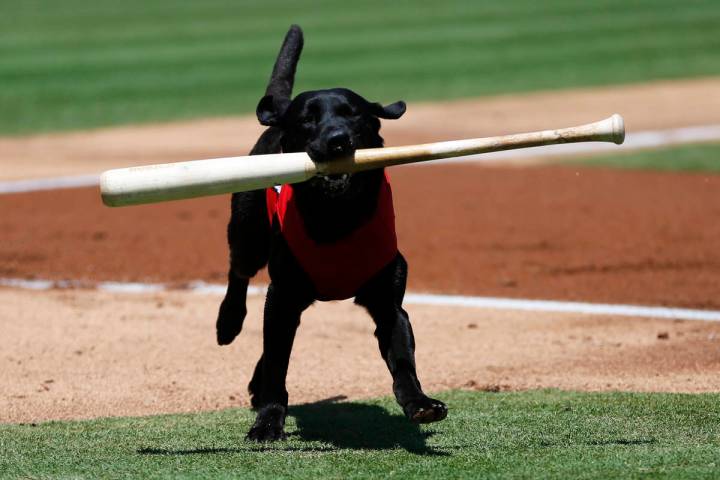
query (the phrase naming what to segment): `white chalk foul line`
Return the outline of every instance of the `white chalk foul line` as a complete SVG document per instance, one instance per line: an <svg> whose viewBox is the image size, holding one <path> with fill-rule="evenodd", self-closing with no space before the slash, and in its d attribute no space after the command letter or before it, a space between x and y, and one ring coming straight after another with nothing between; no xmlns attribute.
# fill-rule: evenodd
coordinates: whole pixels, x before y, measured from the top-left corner
<svg viewBox="0 0 720 480"><path fill-rule="evenodd" d="M403 304L417 305L449 306L471 308L558 313L570 313L594 315L635 317L720 322L720 311L678 308L561 301L516 299L508 298L411 293L407 293ZM226 285L206 283L201 281L191 282L179 288L160 283L110 282L102 282L91 284L81 282L40 280L8 279L0 278L0 286L37 290L80 288L92 288L103 291L121 293L152 293L176 290L187 291L198 294L225 295ZM266 287L258 286L249 286L248 295L263 295L266 291Z"/></svg>
<svg viewBox="0 0 720 480"><path fill-rule="evenodd" d="M405 298L405 303L412 304L467 307L492 309L558 313L578 313L582 314L639 317L692 320L720 322L720 311L664 307L612 304L543 300L534 300L507 298L463 296L428 294L416 294L408 293Z"/></svg>
<svg viewBox="0 0 720 480"><path fill-rule="evenodd" d="M544 146L505 151L440 160L427 163L499 163L504 160L513 160L527 158L567 156L601 153L616 153L634 149L655 148L680 144L714 141L720 140L720 124L630 133L629 132L622 147L602 142L595 142ZM97 186L99 182L99 174L87 175L67 176L24 180L0 181L0 194L21 193L37 191L85 187Z"/></svg>

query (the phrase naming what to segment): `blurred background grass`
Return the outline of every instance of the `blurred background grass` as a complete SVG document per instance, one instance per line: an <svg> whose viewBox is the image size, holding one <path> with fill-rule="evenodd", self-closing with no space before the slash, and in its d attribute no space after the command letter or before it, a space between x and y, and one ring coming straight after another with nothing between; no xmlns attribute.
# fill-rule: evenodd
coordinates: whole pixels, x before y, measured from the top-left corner
<svg viewBox="0 0 720 480"><path fill-rule="evenodd" d="M262 93L284 33L291 23L299 23L306 32L306 50L299 69L297 90L345 85L372 99L384 101L445 99L510 92L607 84L720 74L720 2L716 0L597 0L589 3L572 0L517 0L501 2L467 0L437 1L299 1L209 0L205 1L129 0L122 2L103 0L0 0L0 135L245 113L252 111Z"/></svg>
<svg viewBox="0 0 720 480"><path fill-rule="evenodd" d="M673 147L611 154L607 155L595 155L573 159L568 162L579 162L584 165L640 170L650 169L668 171L707 172L720 172L720 144L716 143L688 145Z"/></svg>

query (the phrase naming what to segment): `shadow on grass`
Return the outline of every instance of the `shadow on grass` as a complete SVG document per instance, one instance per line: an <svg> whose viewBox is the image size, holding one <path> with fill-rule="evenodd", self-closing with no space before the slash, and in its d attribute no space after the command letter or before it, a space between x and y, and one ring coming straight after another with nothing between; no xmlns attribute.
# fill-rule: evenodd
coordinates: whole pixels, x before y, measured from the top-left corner
<svg viewBox="0 0 720 480"><path fill-rule="evenodd" d="M617 438L619 439L595 440L591 440L586 442L580 443L589 446L636 446L657 444L656 439L633 439ZM555 447L565 445L561 442L556 442L540 441L540 447Z"/></svg>
<svg viewBox="0 0 720 480"><path fill-rule="evenodd" d="M141 455L174 456L204 455L244 453L268 451L289 452L329 452L337 450L332 447L290 447L282 443L268 444L248 444L247 447L229 447L207 448L181 449L149 448L138 448L137 453Z"/></svg>
<svg viewBox="0 0 720 480"><path fill-rule="evenodd" d="M596 440L590 441L585 444L595 446L610 446L614 445L625 446L648 445L655 444L658 442L653 439L627 439L619 438L621 439L601 440Z"/></svg>
<svg viewBox="0 0 720 480"><path fill-rule="evenodd" d="M380 406L353 402L337 403L343 397L338 397L314 403L291 406L288 414L296 419L297 430L289 433L288 438L296 437L304 441L325 443L329 446L293 446L283 442L264 444L257 444L246 441L244 445L231 447L176 449L154 448L147 447L138 449L137 453L143 455L203 455L268 451L328 452L340 449L369 450L388 450L399 448L418 455L430 455L445 456L449 453L438 451L426 445L426 441L434 432L423 432L418 426L411 423L402 415L390 413Z"/></svg>
<svg viewBox="0 0 720 480"><path fill-rule="evenodd" d="M413 424L400 414L392 414L380 406L353 402L336 403L333 398L325 401L294 406L290 407L289 414L296 419L297 432L292 433L303 440L328 443L340 449L383 450L401 448L412 453L426 455L447 455L447 453L437 451L426 445L426 439L433 435L433 432L423 432L418 425Z"/></svg>

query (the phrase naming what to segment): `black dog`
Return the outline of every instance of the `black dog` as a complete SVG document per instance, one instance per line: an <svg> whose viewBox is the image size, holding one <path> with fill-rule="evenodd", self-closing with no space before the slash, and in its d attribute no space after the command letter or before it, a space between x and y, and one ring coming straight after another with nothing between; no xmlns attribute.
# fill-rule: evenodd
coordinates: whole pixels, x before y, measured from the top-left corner
<svg viewBox="0 0 720 480"><path fill-rule="evenodd" d="M228 233L230 260L227 294L221 305L217 322L217 338L219 345L229 344L240 333L246 313L246 296L249 279L267 264L271 280L267 294L264 315L263 354L257 364L249 388L252 404L258 410L257 419L247 435L250 440L269 441L283 438L288 399L285 383L291 349L302 312L317 300L355 297L355 303L365 308L374 320L381 354L393 376L393 391L406 416L413 422L422 423L443 420L448 413L445 404L424 395L417 377L414 358L414 337L407 313L402 308L407 276L407 263L394 244L384 251L392 254L363 284L343 293L325 293L308 273L315 268L333 271L332 259L316 258L314 263L303 265L287 240L281 213L268 212L268 198L274 193L263 190L234 194ZM367 101L352 91L340 88L305 92L290 100L296 69L303 43L302 30L294 25L288 33L279 54L265 95L259 103L257 113L260 123L270 127L260 137L250 154L306 151L315 162L329 162L353 154L356 149L382 147L379 118L397 119L405 112L405 104L400 101L385 107ZM389 189L382 169L354 174L316 177L309 181L291 186L293 200L303 230L314 247L332 249L375 221L381 208L386 209ZM391 232L382 234L395 241L391 197L389 198Z"/></svg>

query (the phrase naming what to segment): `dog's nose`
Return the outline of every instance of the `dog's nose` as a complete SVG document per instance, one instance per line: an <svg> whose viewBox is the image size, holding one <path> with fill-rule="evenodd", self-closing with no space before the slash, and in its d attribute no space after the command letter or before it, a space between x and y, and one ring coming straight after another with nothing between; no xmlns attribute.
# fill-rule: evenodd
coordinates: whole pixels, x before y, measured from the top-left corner
<svg viewBox="0 0 720 480"><path fill-rule="evenodd" d="M340 131L332 133L328 138L327 143L329 153L337 154L341 154L349 152L351 148L351 144L350 137L347 132Z"/></svg>

